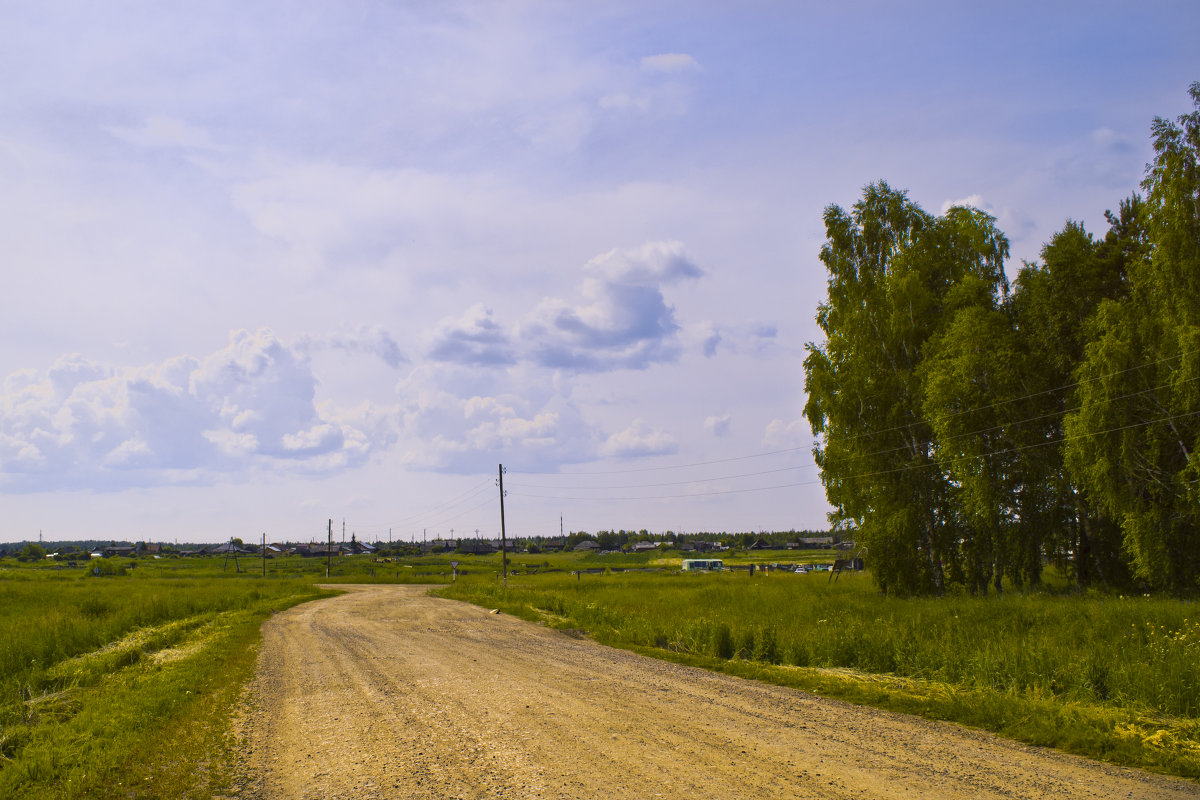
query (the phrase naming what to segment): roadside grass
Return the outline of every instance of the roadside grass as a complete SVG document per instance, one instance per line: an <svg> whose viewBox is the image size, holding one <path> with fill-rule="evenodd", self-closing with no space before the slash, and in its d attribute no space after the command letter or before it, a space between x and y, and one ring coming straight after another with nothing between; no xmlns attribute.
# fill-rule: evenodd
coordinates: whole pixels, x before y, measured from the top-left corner
<svg viewBox="0 0 1200 800"><path fill-rule="evenodd" d="M251 578L231 572L223 576L213 564L189 564L172 577L153 576L154 569L125 568L125 574L94 577L92 563L78 569L18 568L10 561L0 565L0 797L45 798L106 797L214 797L226 790L232 778L235 752L228 722L254 669L260 625L272 612L331 593L316 589L310 580Z"/></svg>
<svg viewBox="0 0 1200 800"><path fill-rule="evenodd" d="M512 575L507 589L482 570L436 592L557 627L584 630L598 642L670 660L788 686L856 703L984 728L1016 740L1117 763L1193 778L1200 777L1200 614L1195 603L1162 598L1043 591L976 597L898 599L879 596L866 574L845 574L832 584L827 574L704 574L617 572L599 575L541 572ZM577 570L591 564L577 558Z"/></svg>

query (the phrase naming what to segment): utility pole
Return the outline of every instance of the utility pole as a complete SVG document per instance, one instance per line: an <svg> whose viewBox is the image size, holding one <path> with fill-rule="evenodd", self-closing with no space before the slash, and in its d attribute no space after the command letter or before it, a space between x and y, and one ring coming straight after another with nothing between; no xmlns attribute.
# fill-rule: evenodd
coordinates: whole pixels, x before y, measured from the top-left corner
<svg viewBox="0 0 1200 800"><path fill-rule="evenodd" d="M263 532L262 537L262 547L261 551L262 555L262 574L265 579L266 575L266 559L265 536L265 532Z"/></svg>
<svg viewBox="0 0 1200 800"><path fill-rule="evenodd" d="M507 589L507 555L504 504L504 498L503 477L505 470L501 463L498 468L499 477L498 482L500 497L501 527L501 548L502 556L503 586Z"/></svg>
<svg viewBox="0 0 1200 800"><path fill-rule="evenodd" d="M329 521L327 547L327 570L326 574L327 580L330 576L331 562L332 534L332 520L330 517Z"/></svg>
<svg viewBox="0 0 1200 800"><path fill-rule="evenodd" d="M346 526L345 520L343 517L342 526L342 544L346 543L345 542L345 538Z"/></svg>

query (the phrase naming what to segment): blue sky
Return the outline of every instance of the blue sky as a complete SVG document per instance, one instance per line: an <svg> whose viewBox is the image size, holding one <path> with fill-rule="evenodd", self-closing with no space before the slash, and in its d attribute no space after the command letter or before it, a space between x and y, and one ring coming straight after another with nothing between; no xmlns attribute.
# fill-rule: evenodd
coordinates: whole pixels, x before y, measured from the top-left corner
<svg viewBox="0 0 1200 800"><path fill-rule="evenodd" d="M1200 9L1193 3L962 4L351 2L331 3L0 3L0 229L6 302L0 320L0 540L80 537L214 541L230 537L319 538L330 517L365 538L497 534L496 465L505 463L510 535L608 528L732 531L824 527L827 509L809 451L801 362L824 289L822 208L853 203L866 183L884 178L932 212L967 201L995 215L1012 242L1011 274L1071 217L1102 233L1104 212L1136 188L1148 157L1150 120L1187 111L1187 85L1200 77Z"/></svg>

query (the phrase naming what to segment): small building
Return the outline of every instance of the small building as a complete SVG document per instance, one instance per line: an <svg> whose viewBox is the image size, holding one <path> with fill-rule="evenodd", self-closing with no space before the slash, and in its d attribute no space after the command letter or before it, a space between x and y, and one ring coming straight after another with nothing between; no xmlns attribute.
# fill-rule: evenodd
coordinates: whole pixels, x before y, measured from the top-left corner
<svg viewBox="0 0 1200 800"><path fill-rule="evenodd" d="M801 546L806 549L828 549L833 547L834 541L832 536L824 537L804 537L799 540Z"/></svg>
<svg viewBox="0 0 1200 800"><path fill-rule="evenodd" d="M573 549L574 551L591 552L599 550L600 546L595 540L584 540L576 545Z"/></svg>
<svg viewBox="0 0 1200 800"><path fill-rule="evenodd" d="M719 559L684 559L682 563L682 569L686 572L717 571L722 571L724 567L723 561Z"/></svg>
<svg viewBox="0 0 1200 800"><path fill-rule="evenodd" d="M297 555L310 558L323 557L331 555L337 552L337 546L324 542L319 543L311 542L308 544L301 544L296 546L292 552Z"/></svg>

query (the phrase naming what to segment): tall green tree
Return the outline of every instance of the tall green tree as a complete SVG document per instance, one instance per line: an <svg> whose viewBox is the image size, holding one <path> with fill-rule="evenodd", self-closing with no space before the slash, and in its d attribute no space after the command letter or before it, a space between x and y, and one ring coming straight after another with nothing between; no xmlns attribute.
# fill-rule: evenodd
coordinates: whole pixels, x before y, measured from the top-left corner
<svg viewBox="0 0 1200 800"><path fill-rule="evenodd" d="M1118 526L1068 472L1065 462L1064 417L1080 403L1072 378L1083 359L1092 317L1102 301L1122 298L1128 290L1127 275L1131 263L1144 255L1146 248L1144 205L1137 194L1119 204L1119 214L1106 213L1111 228L1102 240L1096 240L1081 224L1069 221L1042 249L1040 263L1026 264L1020 272L1008 307L1024 358L1022 372L1023 399L1012 404L1022 415L1016 435L1019 482L1017 502L1023 539L1038 538L1047 553L1070 572L1080 589L1094 582L1123 586L1129 578Z"/></svg>
<svg viewBox="0 0 1200 800"><path fill-rule="evenodd" d="M1077 371L1079 409L1066 417L1067 459L1072 475L1120 526L1123 541L1137 576L1155 586L1179 592L1196 590L1200 577L1200 81L1189 88L1195 110L1173 121L1157 118L1152 126L1155 154L1144 181L1147 250L1129 263L1129 296L1100 304L1083 361Z"/></svg>
<svg viewBox="0 0 1200 800"><path fill-rule="evenodd" d="M945 328L931 340L920 369L923 391L923 411L934 433L934 457L953 488L954 505L963 531L956 542L955 577L973 592L987 592L990 583L1000 592L1005 576L1019 586L1040 581L1040 531L1021 531L1023 515L1017 501L1022 492L1020 454L1024 430L1019 426L1025 410L1022 348L996 289L1004 286L973 277L954 289L950 294L951 317Z"/></svg>
<svg viewBox="0 0 1200 800"><path fill-rule="evenodd" d="M884 592L940 594L956 575L958 545L963 533L952 486L936 462L933 430L924 417L920 363L930 342L951 319L948 295L967 281L1000 286L1009 243L985 213L957 207L942 217L932 217L902 193L882 182L870 185L849 212L832 205L825 210L827 241L820 254L829 274L827 299L818 309L817 321L826 337L823 344L809 344L805 366L808 401L804 412L820 441L814 452L837 524L855 528L857 540L866 547L876 581Z"/></svg>

